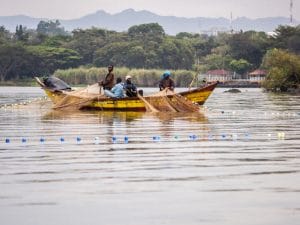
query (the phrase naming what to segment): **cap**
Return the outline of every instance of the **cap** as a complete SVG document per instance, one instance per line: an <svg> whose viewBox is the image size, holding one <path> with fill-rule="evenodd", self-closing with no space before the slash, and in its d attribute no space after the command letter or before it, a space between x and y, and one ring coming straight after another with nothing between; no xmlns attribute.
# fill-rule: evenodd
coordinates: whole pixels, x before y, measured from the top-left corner
<svg viewBox="0 0 300 225"><path fill-rule="evenodd" d="M165 78L171 75L171 72L169 70L165 70L167 71L164 71L163 76Z"/></svg>
<svg viewBox="0 0 300 225"><path fill-rule="evenodd" d="M125 78L125 80L133 78L129 75L128 74Z"/></svg>

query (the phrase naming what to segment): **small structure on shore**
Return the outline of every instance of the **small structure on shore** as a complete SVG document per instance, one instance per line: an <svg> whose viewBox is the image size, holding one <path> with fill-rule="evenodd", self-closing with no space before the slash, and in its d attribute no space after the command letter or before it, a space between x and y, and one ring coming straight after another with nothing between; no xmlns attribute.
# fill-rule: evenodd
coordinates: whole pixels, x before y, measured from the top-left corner
<svg viewBox="0 0 300 225"><path fill-rule="evenodd" d="M248 74L249 76L249 80L255 82L261 82L265 80L267 73L265 70L257 69L253 71Z"/></svg>
<svg viewBox="0 0 300 225"><path fill-rule="evenodd" d="M231 81L233 78L233 73L230 71L228 71L223 69L220 69L216 70L210 70L206 72L206 73L202 75L208 82L217 81L222 82Z"/></svg>
<svg viewBox="0 0 300 225"><path fill-rule="evenodd" d="M267 71L259 69L257 69L247 74L241 75L243 74L238 74L235 72L230 71L222 69L218 69L216 70L210 70L205 73L201 74L199 74L198 79L201 80L205 80L208 82L213 82L217 81L219 82L218 86L221 87L230 87L234 88L245 87L261 87L261 83L265 80L267 73Z"/></svg>

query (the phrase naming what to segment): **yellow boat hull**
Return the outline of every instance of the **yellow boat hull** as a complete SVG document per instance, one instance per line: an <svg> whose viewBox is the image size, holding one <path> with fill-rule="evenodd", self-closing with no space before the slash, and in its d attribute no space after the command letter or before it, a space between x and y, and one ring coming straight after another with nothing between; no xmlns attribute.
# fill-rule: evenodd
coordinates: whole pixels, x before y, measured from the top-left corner
<svg viewBox="0 0 300 225"><path fill-rule="evenodd" d="M107 110L128 111L146 111L145 105L143 101L136 97L129 97L131 98L126 97L121 99L103 98L96 99L94 100L86 106L84 108L99 110ZM186 91L178 93L186 98L199 105L203 105L207 99L213 91L217 84L218 83L214 83L208 85L204 87L193 89L189 91ZM51 100L54 104L62 100L66 96L64 92L58 91L54 91L43 87L46 93ZM169 98L172 99L172 95L168 95ZM143 96L147 100L149 100L147 96ZM151 98L151 101L155 101L155 99ZM159 101L159 98L156 99Z"/></svg>

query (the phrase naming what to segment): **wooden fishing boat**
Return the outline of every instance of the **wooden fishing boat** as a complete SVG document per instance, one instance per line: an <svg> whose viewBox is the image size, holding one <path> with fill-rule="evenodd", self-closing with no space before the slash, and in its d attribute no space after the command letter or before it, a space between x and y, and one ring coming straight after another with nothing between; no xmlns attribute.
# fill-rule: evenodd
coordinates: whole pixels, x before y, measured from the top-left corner
<svg viewBox="0 0 300 225"><path fill-rule="evenodd" d="M104 110L108 110L125 111L146 111L145 101L138 97L127 97L118 99L114 99L100 95L98 91L98 93L89 93L90 98L86 105L84 105L84 109ZM215 88L218 82L215 82L210 84L206 84L205 86L177 93L178 94L198 105L203 105ZM47 95L51 100L55 104L62 101L66 96L72 96L72 91L69 86L63 90L51 87L50 87L38 78L36 78L37 83L41 86ZM160 101L160 97L154 98L150 96L143 96L144 100L149 101L155 104L155 101ZM173 96L172 94L168 95L165 96L172 100Z"/></svg>

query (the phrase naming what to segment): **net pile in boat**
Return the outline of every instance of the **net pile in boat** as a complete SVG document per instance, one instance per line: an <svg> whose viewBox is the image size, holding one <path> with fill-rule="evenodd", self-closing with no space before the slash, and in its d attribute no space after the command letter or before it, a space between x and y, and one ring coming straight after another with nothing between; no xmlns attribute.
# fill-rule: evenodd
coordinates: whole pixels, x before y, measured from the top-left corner
<svg viewBox="0 0 300 225"><path fill-rule="evenodd" d="M70 110L76 109L80 109L87 106L97 99L106 98L101 92L101 89L97 83L92 85L85 88L69 92L65 91L63 91L64 96L60 101L56 102L53 108L54 109L72 109Z"/></svg>
<svg viewBox="0 0 300 225"><path fill-rule="evenodd" d="M165 112L197 112L199 111L199 107L191 101L188 99L168 89L164 90L150 96L145 97L145 100L151 105L158 111Z"/></svg>

